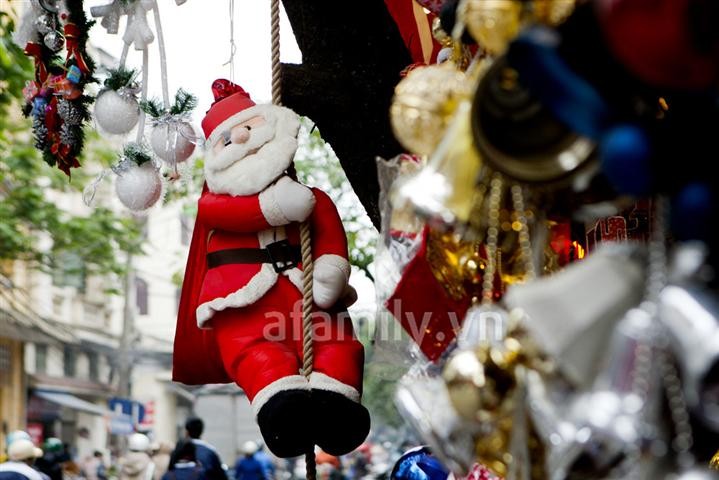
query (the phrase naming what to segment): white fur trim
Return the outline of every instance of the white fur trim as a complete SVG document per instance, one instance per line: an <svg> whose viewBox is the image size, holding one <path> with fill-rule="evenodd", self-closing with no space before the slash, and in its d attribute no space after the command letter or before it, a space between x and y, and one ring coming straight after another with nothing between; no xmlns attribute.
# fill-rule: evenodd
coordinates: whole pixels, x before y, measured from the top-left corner
<svg viewBox="0 0 719 480"><path fill-rule="evenodd" d="M278 276L271 264L263 264L259 272L243 287L225 297L220 297L204 303L197 307L196 314L197 322L199 328L205 328L204 324L213 316L215 312L222 311L228 308L237 308L246 306L254 303L261 298L277 281Z"/></svg>
<svg viewBox="0 0 719 480"><path fill-rule="evenodd" d="M298 290L302 293L303 283L303 271L296 267L291 269L284 272L283 273Z"/></svg>
<svg viewBox="0 0 719 480"><path fill-rule="evenodd" d="M331 266L336 268L341 271L344 275L347 282L350 276L351 267L347 259L339 255L331 254L322 255L314 261L315 267L324 268L327 266Z"/></svg>
<svg viewBox="0 0 719 480"><path fill-rule="evenodd" d="M357 389L349 385L343 383L327 375L320 372L311 372L309 383L312 389L323 390L338 393L353 401L358 402L360 401L360 395Z"/></svg>
<svg viewBox="0 0 719 480"><path fill-rule="evenodd" d="M255 417L257 416L260 410L269 400L273 396L283 391L290 390L310 390L310 384L304 376L298 374L285 377L275 381L264 387L254 396L252 403L252 407ZM303 412L298 412L298 414L303 414Z"/></svg>
<svg viewBox="0 0 719 480"><path fill-rule="evenodd" d="M276 199L274 184L263 190L259 195L259 201L261 210L268 223L273 226L279 226L289 224L290 220L285 217Z"/></svg>

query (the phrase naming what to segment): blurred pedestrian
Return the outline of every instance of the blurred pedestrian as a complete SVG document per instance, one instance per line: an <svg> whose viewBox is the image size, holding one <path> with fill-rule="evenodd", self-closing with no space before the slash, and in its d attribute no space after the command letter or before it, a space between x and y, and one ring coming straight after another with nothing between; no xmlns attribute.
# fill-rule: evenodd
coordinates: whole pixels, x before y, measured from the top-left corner
<svg viewBox="0 0 719 480"><path fill-rule="evenodd" d="M102 452L95 450L92 456L88 456L83 463L81 469L86 480L106 480L107 478L106 467L104 461Z"/></svg>
<svg viewBox="0 0 719 480"><path fill-rule="evenodd" d="M8 447L8 461L0 464L0 480L46 480L47 477L32 467L36 459L42 457L43 451L35 446L32 441L24 438L20 438L13 441Z"/></svg>
<svg viewBox="0 0 719 480"><path fill-rule="evenodd" d="M41 458L37 459L36 464L37 468L52 480L63 480L62 463L65 458L64 446L61 440L55 437L48 437L43 444L43 454Z"/></svg>
<svg viewBox="0 0 719 480"><path fill-rule="evenodd" d="M200 440L204 429L204 423L199 417L191 417L185 422L186 439L190 439L195 446L196 450L196 457L197 461L204 471L207 480L228 480L219 455L214 447L208 443ZM171 465L175 463L178 450L180 444L178 443L171 461Z"/></svg>
<svg viewBox="0 0 719 480"><path fill-rule="evenodd" d="M202 467L198 464L196 456L196 446L191 439L184 439L179 442L175 450L175 454L174 463L171 464L169 469L161 478L161 480L206 480L205 472Z"/></svg>
<svg viewBox="0 0 719 480"><path fill-rule="evenodd" d="M169 469L169 466L171 458L171 454L173 450L172 445L167 442L159 442L153 449L152 460L155 466L154 480L160 480Z"/></svg>
<svg viewBox="0 0 719 480"><path fill-rule="evenodd" d="M139 433L135 433L130 436L128 440L128 447L129 451L127 455L119 461L120 467L119 480L153 480L154 470L155 466L150 457L149 452L150 443L149 439L146 435Z"/></svg>
<svg viewBox="0 0 719 480"><path fill-rule="evenodd" d="M257 444L251 441L247 441L243 445L241 449L242 456L236 461L235 468L235 480L268 480L269 478L265 467L256 456L259 449Z"/></svg>
<svg viewBox="0 0 719 480"><path fill-rule="evenodd" d="M272 480L276 478L276 465L272 458L268 454L265 450L264 446L261 442L257 444L258 448L256 454L255 452L255 457L260 463L263 467L265 471L265 477Z"/></svg>

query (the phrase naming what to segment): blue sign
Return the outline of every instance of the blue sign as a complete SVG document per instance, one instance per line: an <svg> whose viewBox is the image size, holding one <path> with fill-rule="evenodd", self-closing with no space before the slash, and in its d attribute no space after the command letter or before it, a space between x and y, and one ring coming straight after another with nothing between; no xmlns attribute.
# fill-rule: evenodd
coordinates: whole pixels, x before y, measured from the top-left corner
<svg viewBox="0 0 719 480"><path fill-rule="evenodd" d="M145 416L145 406L141 403L130 399L117 397L113 397L108 401L109 409L116 413L127 415L131 420L132 424L136 425L142 422Z"/></svg>

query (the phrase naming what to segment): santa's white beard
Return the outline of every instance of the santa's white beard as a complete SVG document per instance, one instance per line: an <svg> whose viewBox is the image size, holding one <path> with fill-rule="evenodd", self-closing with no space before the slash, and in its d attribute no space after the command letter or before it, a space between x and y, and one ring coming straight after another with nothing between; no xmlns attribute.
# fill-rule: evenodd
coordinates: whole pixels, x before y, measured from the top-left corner
<svg viewBox="0 0 719 480"><path fill-rule="evenodd" d="M265 124L252 128L249 140L242 144L230 144L218 152L208 151L205 163L205 176L209 190L215 193L223 193L238 196L255 194L260 192L282 175L292 162L297 148L296 129L294 122L288 122L283 116L285 112L278 114L264 112Z"/></svg>

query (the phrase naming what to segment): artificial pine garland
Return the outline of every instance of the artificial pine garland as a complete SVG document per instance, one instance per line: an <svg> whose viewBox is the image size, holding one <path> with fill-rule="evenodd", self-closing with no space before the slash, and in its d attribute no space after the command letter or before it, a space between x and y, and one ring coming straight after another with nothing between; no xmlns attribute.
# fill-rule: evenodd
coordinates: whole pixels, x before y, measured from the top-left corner
<svg viewBox="0 0 719 480"><path fill-rule="evenodd" d="M122 161L129 161L139 166L152 161L152 155L141 143L131 142L125 145L121 157Z"/></svg>
<svg viewBox="0 0 719 480"><path fill-rule="evenodd" d="M153 99L140 102L140 107L143 111L154 119L158 119L167 115L180 117L189 115L197 105L197 97L181 88L176 92L174 104L167 110L159 99Z"/></svg>
<svg viewBox="0 0 719 480"><path fill-rule="evenodd" d="M33 118L33 130L36 147L43 152L43 159L51 166L55 165L69 176L71 168L80 167L78 157L82 151L85 139L83 125L90 117L89 106L94 98L84 94L85 85L96 81L93 76L95 68L94 61L87 55L86 48L89 28L95 23L88 20L84 12L82 0L66 0L65 4L66 8L57 12L48 12L53 18L53 25L61 25L62 30L55 33L64 36L66 55L64 59L45 45L41 35L37 31L35 38L26 45L25 53L35 59L35 80L27 82L24 92L26 104L23 108L23 115Z"/></svg>

